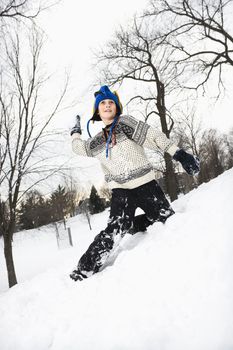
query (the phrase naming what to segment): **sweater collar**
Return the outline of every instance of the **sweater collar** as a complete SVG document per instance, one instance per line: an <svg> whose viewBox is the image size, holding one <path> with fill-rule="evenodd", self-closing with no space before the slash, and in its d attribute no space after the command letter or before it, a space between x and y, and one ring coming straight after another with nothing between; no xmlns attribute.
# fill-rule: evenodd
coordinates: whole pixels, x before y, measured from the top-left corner
<svg viewBox="0 0 233 350"><path fill-rule="evenodd" d="M109 131L113 123L113 121L111 124L107 125L103 128L102 127L103 132L104 130Z"/></svg>

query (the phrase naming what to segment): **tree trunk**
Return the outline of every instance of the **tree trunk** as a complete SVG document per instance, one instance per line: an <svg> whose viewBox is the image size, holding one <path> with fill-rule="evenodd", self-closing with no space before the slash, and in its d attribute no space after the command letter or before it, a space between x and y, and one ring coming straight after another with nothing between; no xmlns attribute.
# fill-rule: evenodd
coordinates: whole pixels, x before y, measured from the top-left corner
<svg viewBox="0 0 233 350"><path fill-rule="evenodd" d="M165 182L167 190L167 192L169 196L171 201L175 201L178 197L177 192L178 194L178 188L176 180L176 177L171 156L167 153L164 154L164 155L166 171L165 174ZM157 103L156 103L159 114L162 131L168 138L170 137L166 118L165 97L165 93L164 84L159 81L157 84L157 93L158 91L157 99Z"/></svg>
<svg viewBox="0 0 233 350"><path fill-rule="evenodd" d="M167 153L166 152L164 156L165 160L166 168L165 178L165 182L167 190L169 196L171 201L173 201L177 199L178 198L177 191L178 193L176 177L173 167L173 164L171 156Z"/></svg>
<svg viewBox="0 0 233 350"><path fill-rule="evenodd" d="M10 288L15 285L17 284L17 280L15 270L13 258L12 249L12 245L11 234L8 232L7 231L4 235L4 252L7 270L8 276L8 280L9 286Z"/></svg>

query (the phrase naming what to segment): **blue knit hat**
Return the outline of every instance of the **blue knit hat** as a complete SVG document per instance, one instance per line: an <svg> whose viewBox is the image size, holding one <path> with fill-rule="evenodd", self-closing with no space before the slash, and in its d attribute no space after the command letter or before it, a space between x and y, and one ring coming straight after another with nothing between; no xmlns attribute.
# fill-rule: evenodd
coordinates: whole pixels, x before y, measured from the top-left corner
<svg viewBox="0 0 233 350"><path fill-rule="evenodd" d="M98 113L98 111L99 103L104 100L107 99L113 100L115 103L117 108L117 112L110 129L107 141L106 142L106 158L108 158L109 146L110 142L111 142L113 130L118 120L118 118L123 111L123 107L121 103L118 95L116 91L112 92L111 92L107 85L101 87L99 91L95 92L94 97L95 95L95 101L93 110L93 114L92 118L88 120L87 125L87 130L90 138L91 136L89 129L89 125L92 120L92 122L97 121L101 121L101 119Z"/></svg>
<svg viewBox="0 0 233 350"><path fill-rule="evenodd" d="M93 115L91 119L91 120L96 121L101 121L101 119L99 115L98 116L98 111L99 103L104 100L107 99L113 100L115 103L117 107L117 115L118 115L122 114L123 110L123 108L118 95L115 91L113 92L111 92L108 86L104 85L105 86L101 86L100 90L96 92L95 91L94 97L95 95L95 101L93 111Z"/></svg>

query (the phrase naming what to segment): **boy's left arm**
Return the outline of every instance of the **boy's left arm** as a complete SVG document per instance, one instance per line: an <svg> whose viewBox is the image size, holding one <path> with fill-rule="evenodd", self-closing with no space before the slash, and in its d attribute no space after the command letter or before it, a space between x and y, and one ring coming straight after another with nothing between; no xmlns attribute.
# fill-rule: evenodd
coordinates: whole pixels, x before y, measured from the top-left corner
<svg viewBox="0 0 233 350"><path fill-rule="evenodd" d="M155 149L155 146L159 149L170 154L174 160L179 161L184 169L189 175L193 176L198 174L200 170L200 162L198 158L193 156L193 155L188 153L182 149L179 149L177 145L174 144L171 140L167 138L165 134L159 130L153 127L149 126L147 134L147 136L143 145L143 146L148 148Z"/></svg>
<svg viewBox="0 0 233 350"><path fill-rule="evenodd" d="M198 175L200 168L200 163L199 159L181 149L176 145L169 139L168 139L164 133L154 127L151 126L130 116L126 116L128 117L124 117L122 121L132 127L132 139L137 143L146 148L154 150L158 149L162 151L170 154L174 160L179 161L186 172L190 175Z"/></svg>

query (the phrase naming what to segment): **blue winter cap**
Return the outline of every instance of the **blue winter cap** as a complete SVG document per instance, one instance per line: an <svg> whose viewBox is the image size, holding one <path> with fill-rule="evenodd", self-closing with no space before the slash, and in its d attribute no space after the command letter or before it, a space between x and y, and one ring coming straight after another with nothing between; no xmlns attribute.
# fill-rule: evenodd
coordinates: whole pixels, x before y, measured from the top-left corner
<svg viewBox="0 0 233 350"><path fill-rule="evenodd" d="M95 95L95 101L93 111L93 117L91 118L94 122L94 120L99 121L101 120L100 116L98 114L98 107L100 102L106 99L109 99L114 101L117 107L117 114L119 115L121 114L123 110L122 105L119 98L118 94L114 91L115 92L111 92L108 86L104 85L105 86L101 86L100 90L96 92L95 91L94 97Z"/></svg>

